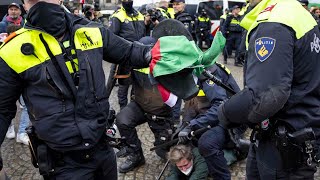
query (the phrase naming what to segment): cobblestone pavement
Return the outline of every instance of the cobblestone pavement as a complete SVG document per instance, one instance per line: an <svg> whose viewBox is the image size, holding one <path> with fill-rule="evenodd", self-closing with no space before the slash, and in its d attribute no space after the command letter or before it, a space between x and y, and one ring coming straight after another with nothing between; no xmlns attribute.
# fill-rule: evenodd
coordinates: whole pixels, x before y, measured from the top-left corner
<svg viewBox="0 0 320 180"><path fill-rule="evenodd" d="M10 140L6 139L1 148L2 155L4 162L4 168L9 177L13 180L35 180L42 179L38 172L38 169L33 167L30 161L30 155L28 147L24 145L16 143L15 140ZM152 180L156 179L159 174L165 163L158 158L155 153L148 150L153 146L153 141L154 137L147 125L143 124L137 128L139 136L143 144L143 148L146 159L146 164L138 168L131 172L124 174L119 174L119 180ZM232 173L232 180L245 180L245 161L241 161L231 166L230 169ZM237 67L233 66L233 60L230 60L227 65L230 69L240 86L242 86L242 68ZM119 108L117 102L117 97L115 93L116 88L112 94L110 98L110 102L112 107L114 107L118 112ZM18 111L17 117L14 121L17 129L18 120L20 116ZM105 71L110 67L108 63L104 63ZM315 179L320 179L319 171L318 171ZM124 161L120 159L118 163ZM169 172L167 170L165 173Z"/></svg>

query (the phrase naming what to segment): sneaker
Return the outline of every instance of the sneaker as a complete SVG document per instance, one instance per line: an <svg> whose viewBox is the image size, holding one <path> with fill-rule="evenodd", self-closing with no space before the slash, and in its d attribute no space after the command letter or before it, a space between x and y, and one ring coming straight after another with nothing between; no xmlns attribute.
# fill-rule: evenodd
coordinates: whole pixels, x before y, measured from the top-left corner
<svg viewBox="0 0 320 180"><path fill-rule="evenodd" d="M6 134L6 136L8 139L12 139L15 138L15 134L14 125L10 125L10 128L9 126L8 130Z"/></svg>
<svg viewBox="0 0 320 180"><path fill-rule="evenodd" d="M22 134L17 134L16 142L18 143L22 143L23 144L28 145L29 139L28 135L25 133L20 133Z"/></svg>

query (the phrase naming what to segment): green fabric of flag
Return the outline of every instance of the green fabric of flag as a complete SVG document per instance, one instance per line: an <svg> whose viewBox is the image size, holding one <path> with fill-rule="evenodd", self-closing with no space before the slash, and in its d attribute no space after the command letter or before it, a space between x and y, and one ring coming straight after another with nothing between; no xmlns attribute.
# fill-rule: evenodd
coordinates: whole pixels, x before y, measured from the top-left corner
<svg viewBox="0 0 320 180"><path fill-rule="evenodd" d="M167 36L159 38L158 41L152 50L152 60L150 64L150 70L154 77L172 74L180 71L187 68L192 68L194 69L193 73L197 76L199 76L205 68L210 66L214 64L222 51L225 45L226 40L220 32L218 32L215 37L213 42L211 46L208 50L204 52L198 47L194 41L190 41L184 36Z"/></svg>

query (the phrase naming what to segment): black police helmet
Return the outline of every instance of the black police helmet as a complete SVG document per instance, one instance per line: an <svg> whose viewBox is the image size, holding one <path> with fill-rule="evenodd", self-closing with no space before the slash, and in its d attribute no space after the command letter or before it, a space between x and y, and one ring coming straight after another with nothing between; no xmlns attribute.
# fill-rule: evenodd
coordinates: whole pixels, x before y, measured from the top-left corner
<svg viewBox="0 0 320 180"><path fill-rule="evenodd" d="M167 36L182 36L180 35L186 36L189 41L193 40L192 37L192 36L189 31L185 28L184 24L177 20L173 19L168 19L161 21L154 29L152 35L155 39L159 39L160 37Z"/></svg>

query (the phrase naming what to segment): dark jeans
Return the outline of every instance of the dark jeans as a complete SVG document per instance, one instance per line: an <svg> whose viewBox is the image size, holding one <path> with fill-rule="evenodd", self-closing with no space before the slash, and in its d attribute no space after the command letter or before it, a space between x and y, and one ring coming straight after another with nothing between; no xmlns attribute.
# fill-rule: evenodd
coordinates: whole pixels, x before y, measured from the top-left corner
<svg viewBox="0 0 320 180"><path fill-rule="evenodd" d="M297 169L290 171L284 171L282 167L282 162L280 154L273 140L269 140L264 142L260 141L258 147L253 144L251 144L247 160L246 168L246 172L247 180L298 180L302 179L307 180L314 180L314 174L317 170L315 165L309 168L306 164ZM296 157L291 157L294 158Z"/></svg>
<svg viewBox="0 0 320 180"><path fill-rule="evenodd" d="M224 157L223 149L226 142L226 137L228 137L226 133L226 130L220 126L217 126L210 129L203 134L200 138L198 142L198 146L200 154L203 156L207 164L209 171L210 175L215 179L224 180L230 180L231 176L229 170L226 159Z"/></svg>
<svg viewBox="0 0 320 180"><path fill-rule="evenodd" d="M64 179L73 180L85 179L88 180L106 180L104 179L113 180L117 180L117 168L116 157L113 149L105 143L104 144L100 143L102 144L97 145L95 149L90 153L90 159L85 159L80 155L85 156L85 154L80 153L76 153L64 154L62 160L64 165L56 167L53 175L49 177L44 177L45 180L66 180Z"/></svg>
<svg viewBox="0 0 320 180"><path fill-rule="evenodd" d="M126 138L126 141L134 151L140 151L142 150L141 146L141 142L138 137L136 129L136 126L140 125L148 121L148 124L155 137L154 146L161 144L170 140L171 136L170 131L172 131L172 125L170 121L171 117L168 117L168 120L161 120L155 121L145 115L145 113L136 102L132 101L116 115L116 124L121 136ZM159 149L161 150L156 150L156 154L165 160L165 154L168 149L163 150Z"/></svg>

